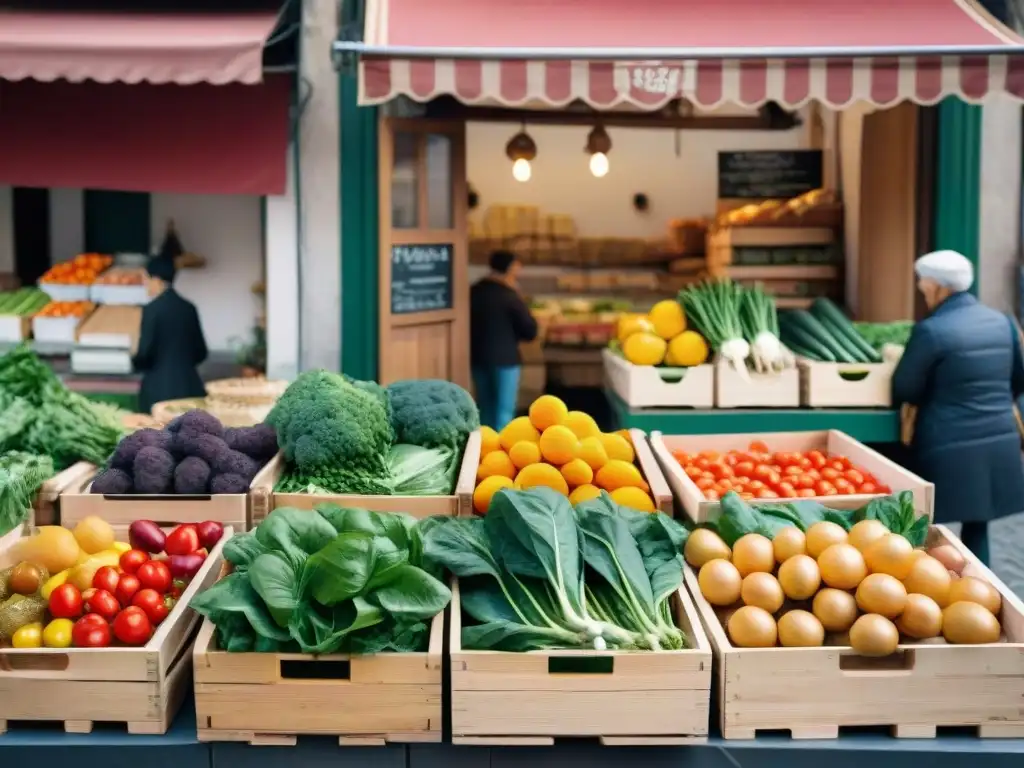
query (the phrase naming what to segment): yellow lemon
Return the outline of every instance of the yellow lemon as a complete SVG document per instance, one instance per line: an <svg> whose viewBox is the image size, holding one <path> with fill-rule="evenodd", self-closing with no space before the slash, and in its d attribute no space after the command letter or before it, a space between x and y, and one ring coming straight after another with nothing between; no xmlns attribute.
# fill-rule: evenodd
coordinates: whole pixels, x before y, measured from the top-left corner
<svg viewBox="0 0 1024 768"><path fill-rule="evenodd" d="M686 321L682 307L678 301L669 299L661 301L654 305L648 314L648 318L654 328L654 332L664 340L672 339L686 330Z"/></svg>
<svg viewBox="0 0 1024 768"><path fill-rule="evenodd" d="M619 505L640 511L652 513L657 510L652 499L648 494L639 488L635 487L620 487L610 493L612 499Z"/></svg>
<svg viewBox="0 0 1024 768"><path fill-rule="evenodd" d="M539 442L540 434L530 421L529 417L523 416L514 419L505 426L500 434L500 447L506 451L509 451L515 443L522 441Z"/></svg>
<svg viewBox="0 0 1024 768"><path fill-rule="evenodd" d="M485 456L488 454L501 448L499 434L493 428L486 426L481 426L480 432L481 434L481 456Z"/></svg>
<svg viewBox="0 0 1024 768"><path fill-rule="evenodd" d="M635 456L634 451L631 444L618 434L603 434L598 437L609 459L614 459L633 463Z"/></svg>
<svg viewBox="0 0 1024 768"><path fill-rule="evenodd" d="M520 489L525 490L535 487L548 487L566 496L569 492L568 485L558 469L548 464L539 463L531 465L520 471L515 480L515 486Z"/></svg>
<svg viewBox="0 0 1024 768"><path fill-rule="evenodd" d="M570 487L576 487L589 484L593 481L594 473L590 466L583 459L575 458L564 465L561 469L561 473L564 478Z"/></svg>
<svg viewBox="0 0 1024 768"><path fill-rule="evenodd" d="M649 488L638 469L635 465L619 460L610 460L596 472L595 484L599 487L611 492L624 487L632 487L641 489L646 492Z"/></svg>
<svg viewBox="0 0 1024 768"><path fill-rule="evenodd" d="M495 493L502 489L513 487L513 481L505 476L495 475L483 479L477 486L473 495L473 502L474 508L477 513L482 515L486 513L492 498Z"/></svg>
<svg viewBox="0 0 1024 768"><path fill-rule="evenodd" d="M561 425L554 425L544 430L539 439L539 445L542 457L546 461L557 466L563 465L576 458L579 447L579 439L569 428Z"/></svg>
<svg viewBox="0 0 1024 768"><path fill-rule="evenodd" d="M642 314L628 313L620 315L617 323L616 336L621 345L627 338L635 333L642 332L654 333L655 329L648 317Z"/></svg>
<svg viewBox="0 0 1024 768"><path fill-rule="evenodd" d="M513 445L508 454L513 465L518 469L522 469L532 464L541 462L541 452L538 443L527 441L520 441Z"/></svg>
<svg viewBox="0 0 1024 768"><path fill-rule="evenodd" d="M596 437L600 434L600 430L596 422L590 415L580 411L569 411L561 424L570 429L580 440L590 437Z"/></svg>
<svg viewBox="0 0 1024 768"><path fill-rule="evenodd" d="M575 488L569 496L569 500L571 504L576 505L589 500L596 498L601 495L601 490L592 484L583 484Z"/></svg>
<svg viewBox="0 0 1024 768"><path fill-rule="evenodd" d="M489 453L482 458L477 473L477 479L481 480L488 477L498 475L504 476L510 479L514 479L516 472L516 468L508 454L500 450L496 450Z"/></svg>
<svg viewBox="0 0 1024 768"><path fill-rule="evenodd" d="M698 332L688 330L681 333L670 340L666 354L666 363L674 366L691 367L700 365L706 362L709 356L709 348L705 339Z"/></svg>
<svg viewBox="0 0 1024 768"><path fill-rule="evenodd" d="M561 399L552 395L542 395L533 402L529 409L529 418L534 427L542 432L551 426L560 425L568 412L568 408Z"/></svg>
<svg viewBox="0 0 1024 768"><path fill-rule="evenodd" d="M626 360L635 365L642 366L654 366L659 365L664 361L667 350L667 342L658 335L651 333L634 333L625 340L622 345L622 353Z"/></svg>
<svg viewBox="0 0 1024 768"><path fill-rule="evenodd" d="M608 462L609 457L604 445L599 436L592 436L581 439L578 451L578 457L584 461L595 471L600 469Z"/></svg>

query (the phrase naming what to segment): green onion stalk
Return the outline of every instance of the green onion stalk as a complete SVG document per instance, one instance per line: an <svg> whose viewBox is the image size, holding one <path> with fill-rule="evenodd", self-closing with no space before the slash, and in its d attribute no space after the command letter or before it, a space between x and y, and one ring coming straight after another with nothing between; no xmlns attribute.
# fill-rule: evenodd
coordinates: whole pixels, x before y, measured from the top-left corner
<svg viewBox="0 0 1024 768"><path fill-rule="evenodd" d="M741 286L726 278L705 281L682 290L678 298L683 307L690 324L704 336L713 350L731 365L745 378L749 376L746 361L751 352L750 344L745 337L740 318L743 290Z"/></svg>

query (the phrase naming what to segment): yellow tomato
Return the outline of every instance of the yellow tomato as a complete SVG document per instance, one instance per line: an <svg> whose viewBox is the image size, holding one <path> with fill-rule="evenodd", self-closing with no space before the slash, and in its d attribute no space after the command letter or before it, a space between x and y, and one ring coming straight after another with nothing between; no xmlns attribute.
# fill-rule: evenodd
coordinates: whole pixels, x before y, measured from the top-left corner
<svg viewBox="0 0 1024 768"><path fill-rule="evenodd" d="M51 620L42 632L42 645L49 648L66 648L71 646L72 642L72 631L74 623L70 619L64 618Z"/></svg>
<svg viewBox="0 0 1024 768"><path fill-rule="evenodd" d="M38 622L34 622L23 626L16 630L12 638L12 646L15 648L36 648L41 647L42 641L42 624Z"/></svg>
<svg viewBox="0 0 1024 768"><path fill-rule="evenodd" d="M50 577L43 585L40 591L41 596L45 599L48 600L52 591L66 582L72 569L66 569Z"/></svg>

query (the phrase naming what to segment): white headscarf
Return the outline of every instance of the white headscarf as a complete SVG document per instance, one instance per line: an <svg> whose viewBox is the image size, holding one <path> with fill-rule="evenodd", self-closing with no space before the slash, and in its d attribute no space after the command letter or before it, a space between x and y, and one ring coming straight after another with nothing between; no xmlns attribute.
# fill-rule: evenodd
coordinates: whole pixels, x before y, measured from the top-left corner
<svg viewBox="0 0 1024 768"><path fill-rule="evenodd" d="M918 278L929 279L956 292L969 290L974 280L974 270L973 265L965 256L955 251L949 250L933 251L919 258L915 261L915 272Z"/></svg>

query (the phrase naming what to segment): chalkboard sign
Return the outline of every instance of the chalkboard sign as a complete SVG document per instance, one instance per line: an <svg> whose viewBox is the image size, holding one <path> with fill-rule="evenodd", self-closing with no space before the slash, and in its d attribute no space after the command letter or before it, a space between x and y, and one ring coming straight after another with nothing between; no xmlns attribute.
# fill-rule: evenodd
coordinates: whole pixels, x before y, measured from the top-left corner
<svg viewBox="0 0 1024 768"><path fill-rule="evenodd" d="M775 151L718 152L718 199L789 199L823 187L822 152L817 150Z"/></svg>
<svg viewBox="0 0 1024 768"><path fill-rule="evenodd" d="M441 310L452 308L453 248L452 244L412 244L408 245L393 245L391 251L391 314L405 314Z"/></svg>

